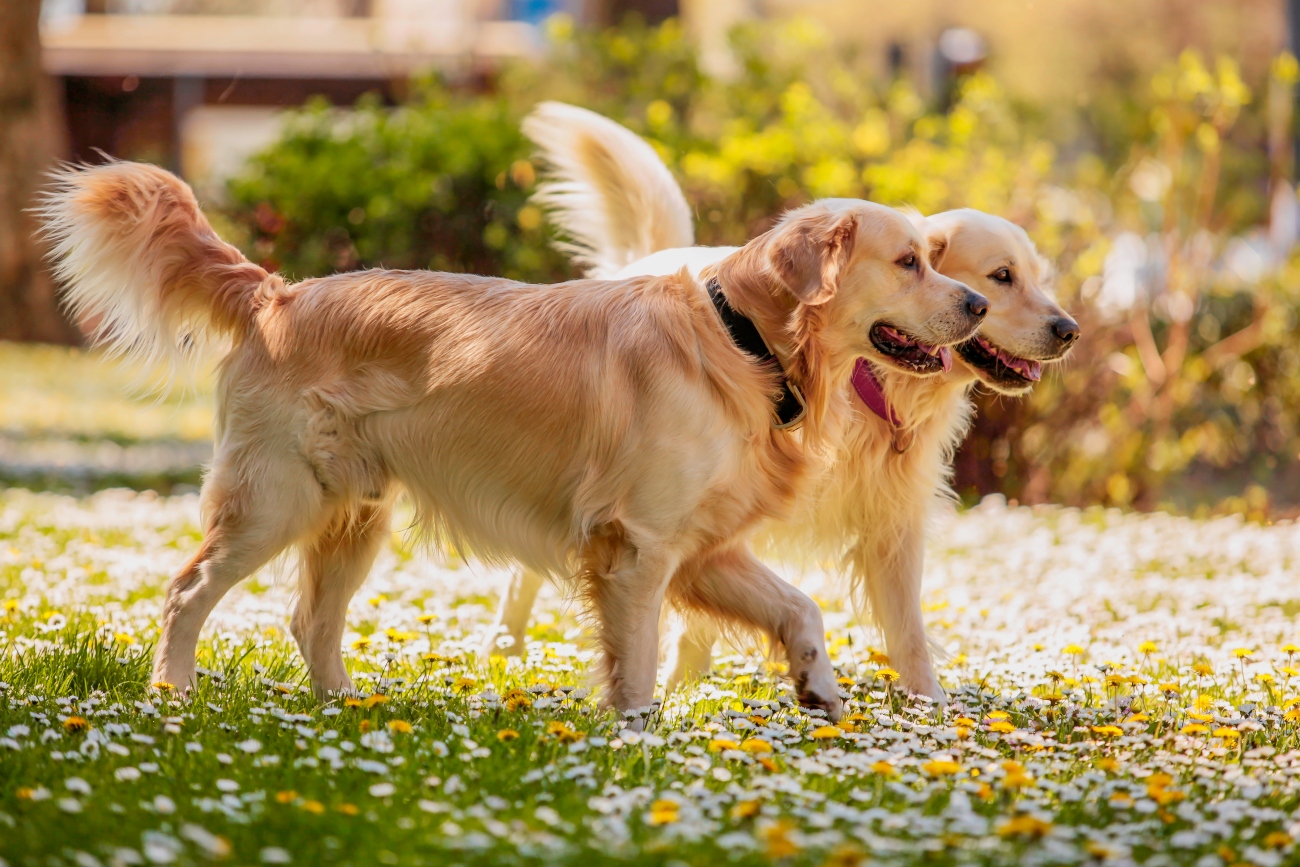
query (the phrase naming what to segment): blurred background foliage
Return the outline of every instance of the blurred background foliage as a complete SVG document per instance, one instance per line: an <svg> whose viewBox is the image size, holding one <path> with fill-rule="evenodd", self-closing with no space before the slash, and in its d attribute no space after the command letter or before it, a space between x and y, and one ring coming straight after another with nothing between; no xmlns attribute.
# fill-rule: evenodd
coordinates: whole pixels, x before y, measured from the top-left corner
<svg viewBox="0 0 1300 867"><path fill-rule="evenodd" d="M955 207L976 207L1021 223L1056 265L1055 292L1082 323L1085 337L1069 362L1020 402L980 395L978 421L957 459L956 489L967 500L995 491L1021 501L1245 512L1255 518L1290 514L1300 505L1300 337L1300 262L1293 254L1297 194L1290 184L1290 128L1296 61L1285 54L1249 81L1231 59L1186 52L1144 81L1111 81L1079 105L1037 105L1017 97L983 71L956 78L950 89L927 103L905 77L885 78L850 47L836 45L820 26L802 20L744 25L733 33L734 73L707 75L695 47L675 21L584 32L560 17L548 23L551 49L543 62L515 62L476 93L449 92L435 80L422 81L395 109L367 100L347 111L315 103L294 117L283 136L232 183L220 223L252 257L298 278L372 266L465 270L541 282L572 276L540 212L526 202L538 175L518 123L539 99L559 99L601 111L648 138L677 176L696 212L698 244L739 244L767 228L782 211L821 196L858 196L931 213Z"/></svg>

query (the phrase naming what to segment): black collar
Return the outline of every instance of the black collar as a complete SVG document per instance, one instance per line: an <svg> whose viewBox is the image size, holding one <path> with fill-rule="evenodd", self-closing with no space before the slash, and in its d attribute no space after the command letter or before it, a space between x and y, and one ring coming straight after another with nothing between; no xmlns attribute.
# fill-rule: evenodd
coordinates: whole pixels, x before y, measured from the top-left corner
<svg viewBox="0 0 1300 867"><path fill-rule="evenodd" d="M780 372L781 395L776 407L776 420L773 426L779 429L793 429L798 427L806 415L806 406L802 395L796 385L790 382L774 353L770 349L752 321L733 308L722 291L719 279L715 276L707 282L706 287L710 298L733 342L738 348L758 361L761 366L774 368Z"/></svg>

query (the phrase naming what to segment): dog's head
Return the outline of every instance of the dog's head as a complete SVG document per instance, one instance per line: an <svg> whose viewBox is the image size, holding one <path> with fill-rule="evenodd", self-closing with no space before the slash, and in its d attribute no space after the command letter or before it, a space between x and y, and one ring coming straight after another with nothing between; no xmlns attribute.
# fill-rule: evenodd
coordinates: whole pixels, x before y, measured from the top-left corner
<svg viewBox="0 0 1300 867"><path fill-rule="evenodd" d="M1005 219L970 209L947 211L923 220L933 268L987 296L990 308L976 336L956 346L959 358L981 381L1001 393L1012 394L1026 393L1041 376L1043 364L1064 359L1080 336L1079 326L1047 293L1045 286L1050 270L1023 229Z"/></svg>
<svg viewBox="0 0 1300 867"><path fill-rule="evenodd" d="M943 372L951 363L949 347L971 338L982 321L988 300L961 283L932 269L924 236L902 212L862 200L825 199L791 212L767 234L763 248L767 266L777 285L786 290L798 309L816 308L820 315L820 335L841 358L864 356L908 374L924 376Z"/></svg>

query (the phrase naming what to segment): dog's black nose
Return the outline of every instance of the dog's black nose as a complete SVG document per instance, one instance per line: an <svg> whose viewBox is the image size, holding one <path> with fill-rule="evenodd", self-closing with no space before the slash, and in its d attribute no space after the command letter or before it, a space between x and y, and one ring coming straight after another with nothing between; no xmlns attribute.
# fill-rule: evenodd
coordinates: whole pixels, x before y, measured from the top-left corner
<svg viewBox="0 0 1300 867"><path fill-rule="evenodd" d="M1067 317L1058 317L1052 321L1051 326L1054 335L1062 342L1067 344L1079 339L1081 333L1078 324L1073 320Z"/></svg>
<svg viewBox="0 0 1300 867"><path fill-rule="evenodd" d="M971 315L981 319L986 315L988 308L988 300L983 296L973 292L968 292L966 300L966 308Z"/></svg>

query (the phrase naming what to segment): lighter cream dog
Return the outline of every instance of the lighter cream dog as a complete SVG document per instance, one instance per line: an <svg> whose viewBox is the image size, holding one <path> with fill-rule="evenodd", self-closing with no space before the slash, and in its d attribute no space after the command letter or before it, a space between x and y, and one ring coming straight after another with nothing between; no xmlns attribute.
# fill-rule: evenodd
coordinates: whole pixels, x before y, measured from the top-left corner
<svg viewBox="0 0 1300 867"><path fill-rule="evenodd" d="M970 388L978 381L1004 394L1024 394L1040 376L1043 363L1062 359L1080 334L1077 326L1043 290L1050 271L1023 230L1005 220L973 210L957 210L922 220L933 267L988 296L991 307L977 337L960 345L952 371L921 378L873 360L874 381L895 417L885 419L856 399L832 469L815 482L806 508L798 508L789 520L767 524L762 541L772 553L843 562L859 602L883 632L889 656L907 689L942 700L944 693L933 672L920 603L925 528L936 499L948 499L951 456L970 423ZM617 277L669 273L686 266L698 273L733 254L736 248L694 248L690 211L674 179L649 145L613 121L574 106L547 102L524 125L553 174L536 198L569 238L566 249L593 274ZM512 579L486 651L521 653L531 607L543 579L525 568ZM686 613L670 646L666 677L669 688L708 667L719 624Z"/></svg>
<svg viewBox="0 0 1300 867"><path fill-rule="evenodd" d="M711 267L732 306L752 319L807 404L799 435L774 427L777 374L737 348L704 289L685 269L666 276L532 286L501 279L423 272L366 271L289 284L256 266L215 235L186 184L167 172L142 164L115 163L63 173L43 212L72 310L99 325L99 339L122 352L162 356L209 336L231 341L219 372L215 456L202 490L204 538L198 553L168 584L153 676L184 690L193 682L199 629L231 586L289 547L301 551L299 596L290 626L320 694L353 690L340 648L346 609L388 534L393 497L403 488L415 502L421 528L494 561L513 560L540 574L576 576L593 612L603 652L603 701L623 711L650 705L655 683L659 614L664 600L762 630L786 655L800 700L838 718L842 708L817 606L758 562L746 547L746 535L766 519L786 518L802 487L817 480L825 456L835 454L851 406L839 384L864 354L884 364L936 365L940 348L969 339L979 324L987 300L930 268L924 237L897 211L859 201L824 201L790 213L771 230ZM880 351L881 333L900 336Z"/></svg>

